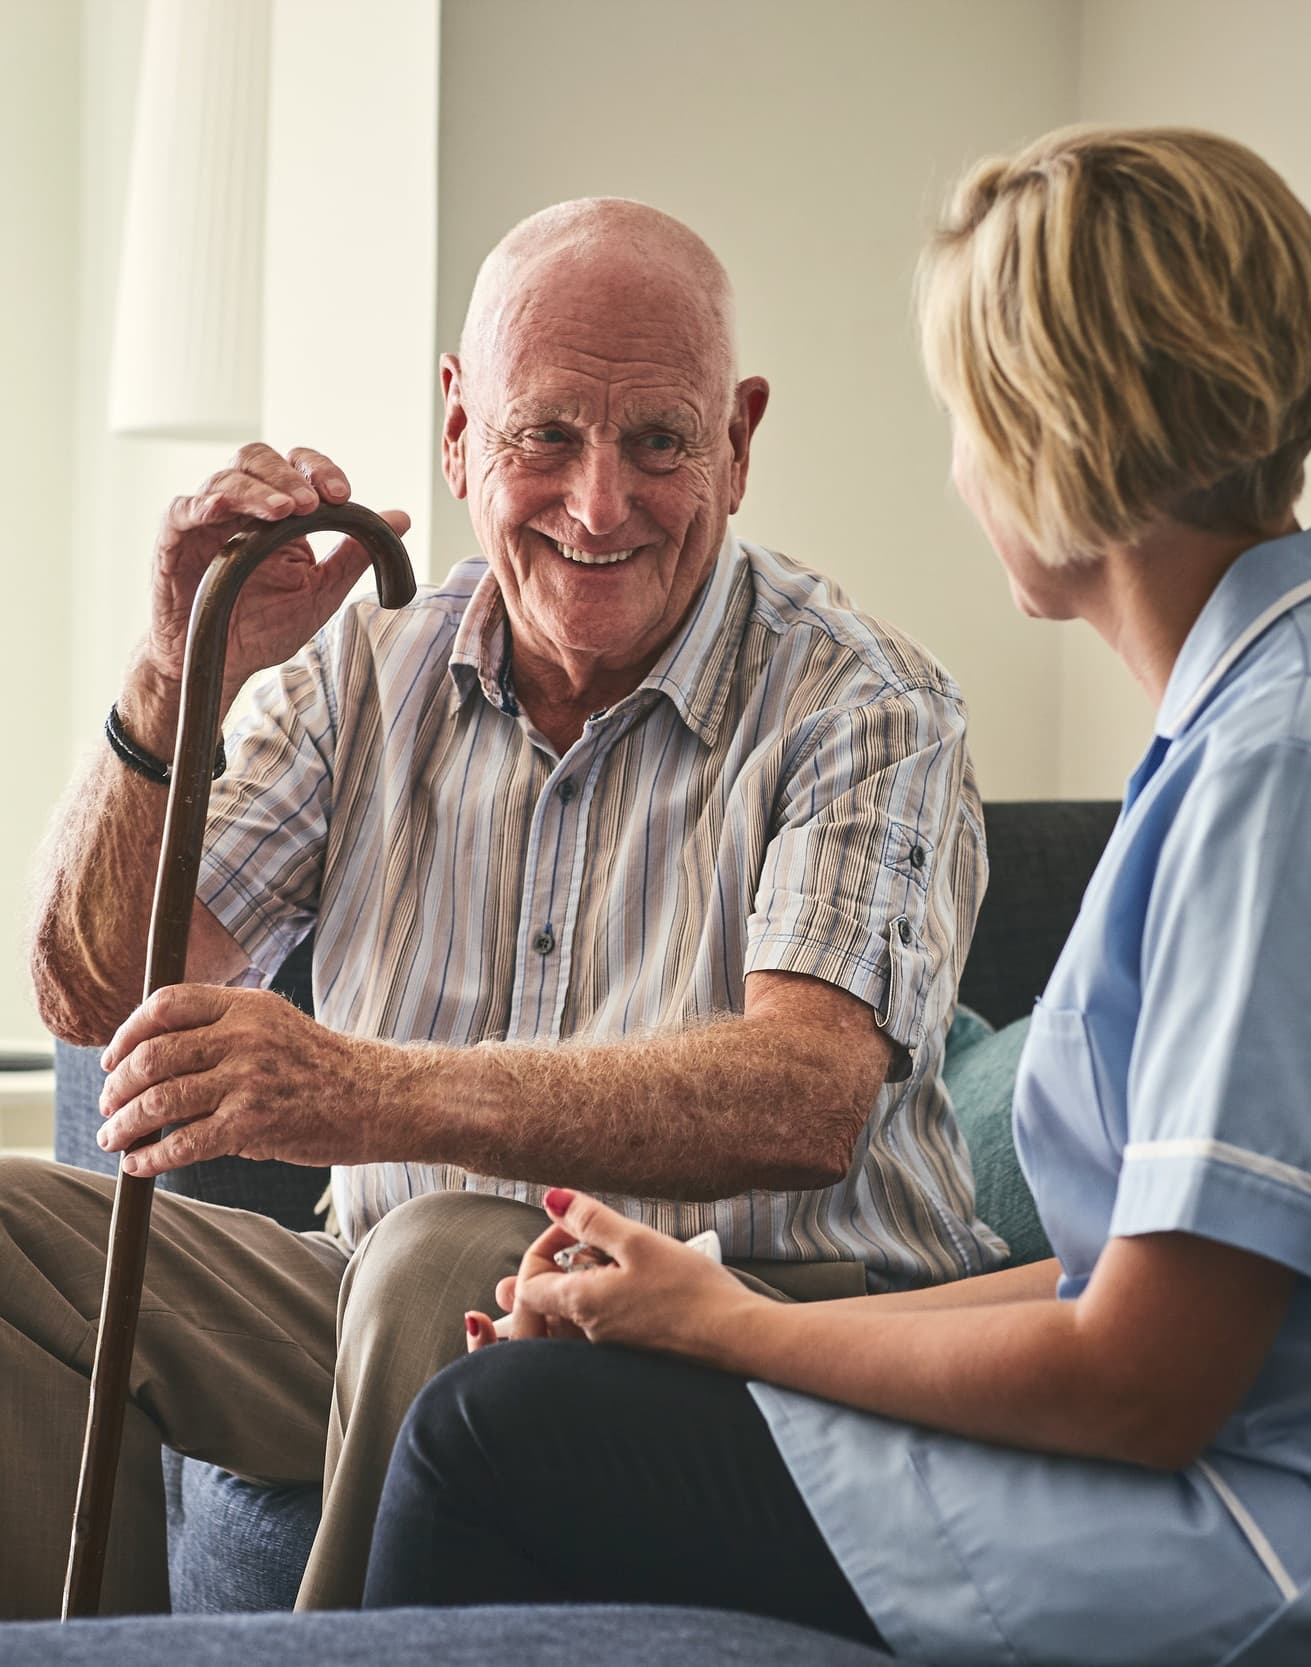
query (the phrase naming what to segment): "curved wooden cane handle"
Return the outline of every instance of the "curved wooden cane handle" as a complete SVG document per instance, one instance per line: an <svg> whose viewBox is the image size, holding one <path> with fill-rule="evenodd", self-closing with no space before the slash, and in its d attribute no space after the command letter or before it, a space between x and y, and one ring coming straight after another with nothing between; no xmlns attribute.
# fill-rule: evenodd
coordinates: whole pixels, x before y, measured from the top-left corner
<svg viewBox="0 0 1311 1667"><path fill-rule="evenodd" d="M320 507L311 514L260 525L231 539L206 570L192 605L184 662L181 705L147 953L144 995L184 979L189 931L202 848L219 723L228 628L237 594L249 575L271 552L315 531L341 531L357 539L371 554L382 606L403 607L416 591L406 547L383 519L359 504ZM129 1176L120 1167L115 1193L99 1331L90 1384L90 1401L62 1608L62 1619L97 1614L145 1264L154 1179Z"/></svg>

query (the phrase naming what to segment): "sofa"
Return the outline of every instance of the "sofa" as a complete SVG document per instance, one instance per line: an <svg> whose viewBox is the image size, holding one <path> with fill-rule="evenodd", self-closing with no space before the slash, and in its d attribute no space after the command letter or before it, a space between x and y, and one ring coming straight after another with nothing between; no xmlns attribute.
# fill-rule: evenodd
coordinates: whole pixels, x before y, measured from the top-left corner
<svg viewBox="0 0 1311 1667"><path fill-rule="evenodd" d="M1079 906L1082 892L1119 812L1114 802L995 803L985 809L992 875L961 986L961 1005L949 1041L944 1075L974 1162L979 1213L1007 1239L1015 1263L1050 1253L1012 1153L1009 1118L1010 1090L1033 999L1041 991ZM283 1611L291 1606L318 1519L318 1489L303 1487L257 1487L201 1462L166 1452L163 1457L169 1517L170 1582L174 1615ZM327 1171L225 1158L173 1174L161 1183L189 1195L268 1213L292 1228L310 1228ZM96 1050L56 1045L56 1155L61 1161L103 1170L114 1166L95 1144L101 1080ZM309 942L293 953L275 983L282 993L309 1010ZM769 1654L744 1648L739 1654L719 1652L712 1659L770 1660ZM826 1660L845 1661L853 1648L828 1642ZM516 1656L525 1661L556 1659L544 1654ZM873 1660L868 1651L849 1658Z"/></svg>

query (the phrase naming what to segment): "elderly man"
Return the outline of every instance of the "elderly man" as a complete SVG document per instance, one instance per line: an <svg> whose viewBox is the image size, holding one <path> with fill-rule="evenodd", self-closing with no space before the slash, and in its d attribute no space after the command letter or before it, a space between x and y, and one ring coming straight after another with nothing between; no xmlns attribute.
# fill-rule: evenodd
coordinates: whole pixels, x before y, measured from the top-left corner
<svg viewBox="0 0 1311 1667"><path fill-rule="evenodd" d="M443 359L445 478L470 511L481 554L398 615L361 602L328 621L366 563L349 541L318 565L304 545L271 558L243 592L229 650L230 687L273 665L215 791L185 983L136 1006L165 793L127 754L170 755L187 610L203 568L234 530L347 498L345 474L322 454L254 446L167 514L156 554L151 631L123 682L111 738L71 797L43 899L34 963L43 1014L58 1035L107 1044L103 1144L112 1152L177 1125L123 1162L142 1176L223 1153L333 1164L337 1234L294 1235L266 1220L163 1194L156 1208L106 1595L114 1608L148 1607L164 1598L156 1447L163 1440L253 1477L325 1481L325 1510L300 1602L335 1607L356 1602L390 1441L414 1392L462 1344L464 1311L482 1307L539 1228L543 1186L572 1182L681 1237L712 1226L741 1273L800 1299L948 1280L993 1265L999 1244L973 1217L969 1171L937 1079L941 1045L983 878L979 822L958 690L914 644L855 613L826 581L729 535L768 388L735 376L730 285L714 255L685 227L648 207L600 199L547 209L512 231L480 271L458 356ZM0 1185L0 1371L8 1412L0 1546L5 1614L48 1612L58 1593L107 1229L108 1183L72 1169L9 1162ZM257 988L314 923L317 1023Z"/></svg>

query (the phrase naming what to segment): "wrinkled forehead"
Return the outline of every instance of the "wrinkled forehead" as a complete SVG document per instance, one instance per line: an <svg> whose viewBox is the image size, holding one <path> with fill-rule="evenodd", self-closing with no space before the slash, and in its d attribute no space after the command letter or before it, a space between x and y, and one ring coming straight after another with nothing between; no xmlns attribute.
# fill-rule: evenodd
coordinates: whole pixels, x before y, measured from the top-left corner
<svg viewBox="0 0 1311 1667"><path fill-rule="evenodd" d="M720 306L677 267L633 255L601 259L559 254L524 263L483 312L470 345L482 394L492 404L568 401L605 385L625 403L659 412L686 404L706 418L726 413L733 369L729 324Z"/></svg>

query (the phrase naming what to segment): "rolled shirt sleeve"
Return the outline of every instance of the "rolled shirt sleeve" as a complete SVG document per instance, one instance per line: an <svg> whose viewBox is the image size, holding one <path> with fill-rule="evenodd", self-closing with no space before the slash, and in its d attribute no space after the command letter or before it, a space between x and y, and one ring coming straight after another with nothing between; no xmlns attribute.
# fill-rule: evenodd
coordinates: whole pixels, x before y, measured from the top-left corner
<svg viewBox="0 0 1311 1667"><path fill-rule="evenodd" d="M1119 1235L1175 1230L1192 1232L1270 1257L1311 1277L1311 1018L1308 1008L1306 921L1311 920L1311 870L1307 842L1311 761L1304 743L1284 739L1239 757L1205 763L1188 788L1189 814L1179 816L1160 854L1147 912L1142 950L1142 1008L1130 1064L1127 1143L1110 1231Z"/></svg>
<svg viewBox="0 0 1311 1667"><path fill-rule="evenodd" d="M960 701L938 689L919 686L822 716L784 787L748 927L746 972L769 970L803 973L842 988L872 1006L888 1035L910 1054L922 1039L930 993L942 973L954 979L977 912L983 877L981 858L957 862L964 797L972 795L965 746L965 715ZM971 825L969 844L981 843Z"/></svg>
<svg viewBox="0 0 1311 1667"><path fill-rule="evenodd" d="M313 925L317 908L332 793L335 711L327 673L328 637L322 632L293 659L260 682L247 696L246 712L228 740L229 767L212 789L197 895L237 942L262 980L268 980Z"/></svg>

